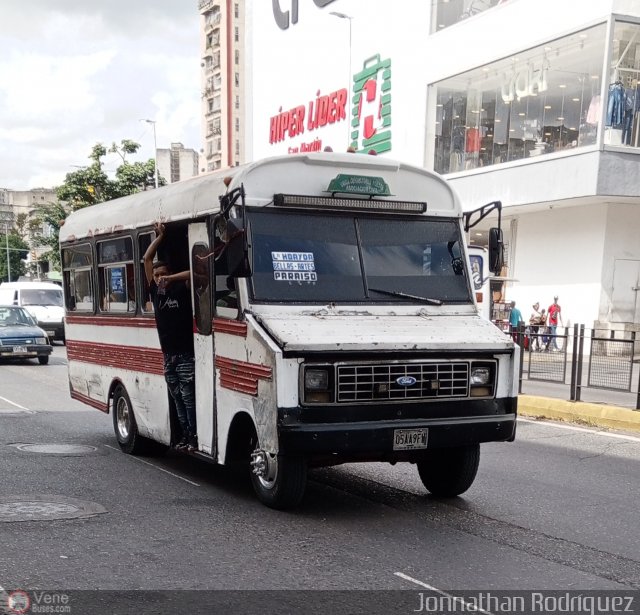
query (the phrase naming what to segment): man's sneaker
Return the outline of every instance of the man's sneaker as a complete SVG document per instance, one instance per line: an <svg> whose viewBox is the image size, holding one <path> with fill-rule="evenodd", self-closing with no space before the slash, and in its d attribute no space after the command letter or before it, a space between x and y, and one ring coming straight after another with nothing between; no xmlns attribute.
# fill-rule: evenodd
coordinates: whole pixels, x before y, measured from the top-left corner
<svg viewBox="0 0 640 615"><path fill-rule="evenodd" d="M182 437L179 442L174 447L178 450L182 450L187 448L189 443L186 437Z"/></svg>
<svg viewBox="0 0 640 615"><path fill-rule="evenodd" d="M198 441L197 436L191 436L189 439L187 447L187 451L191 452L197 450L198 450Z"/></svg>

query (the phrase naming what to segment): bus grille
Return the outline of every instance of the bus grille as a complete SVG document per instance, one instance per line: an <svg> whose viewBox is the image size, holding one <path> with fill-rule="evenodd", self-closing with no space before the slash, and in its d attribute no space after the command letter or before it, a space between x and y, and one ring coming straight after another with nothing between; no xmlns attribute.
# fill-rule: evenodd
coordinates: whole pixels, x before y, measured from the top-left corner
<svg viewBox="0 0 640 615"><path fill-rule="evenodd" d="M393 400L414 400L456 397L464 397L468 396L469 380L469 364L464 362L449 362L445 363L419 363L360 365L338 365L337 394L339 403Z"/></svg>

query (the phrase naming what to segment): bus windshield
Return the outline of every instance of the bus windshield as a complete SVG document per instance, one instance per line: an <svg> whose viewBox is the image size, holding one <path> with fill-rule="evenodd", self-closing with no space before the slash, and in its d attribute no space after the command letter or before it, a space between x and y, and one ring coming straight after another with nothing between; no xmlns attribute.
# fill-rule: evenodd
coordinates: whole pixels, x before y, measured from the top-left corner
<svg viewBox="0 0 640 615"><path fill-rule="evenodd" d="M267 210L247 211L252 247L252 298L258 302L288 302L425 303L434 305L471 302L470 289L462 259L460 226L458 220L426 217L400 218L366 217L360 214L342 215L323 215Z"/></svg>

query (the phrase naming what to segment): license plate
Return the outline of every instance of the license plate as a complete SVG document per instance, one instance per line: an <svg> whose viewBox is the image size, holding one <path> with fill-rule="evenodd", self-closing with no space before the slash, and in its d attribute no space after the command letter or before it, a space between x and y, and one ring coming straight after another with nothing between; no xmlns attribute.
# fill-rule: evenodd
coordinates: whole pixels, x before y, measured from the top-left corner
<svg viewBox="0 0 640 615"><path fill-rule="evenodd" d="M394 430L394 439L393 450L401 450L422 449L427 448L428 429L424 428L425 429L410 429L406 430L398 429Z"/></svg>
<svg viewBox="0 0 640 615"><path fill-rule="evenodd" d="M45 333L50 337L54 336L55 335L55 331L49 330L45 330Z"/></svg>
<svg viewBox="0 0 640 615"><path fill-rule="evenodd" d="M16 354L24 354L28 352L27 347L23 346L14 346L13 349L13 353Z"/></svg>

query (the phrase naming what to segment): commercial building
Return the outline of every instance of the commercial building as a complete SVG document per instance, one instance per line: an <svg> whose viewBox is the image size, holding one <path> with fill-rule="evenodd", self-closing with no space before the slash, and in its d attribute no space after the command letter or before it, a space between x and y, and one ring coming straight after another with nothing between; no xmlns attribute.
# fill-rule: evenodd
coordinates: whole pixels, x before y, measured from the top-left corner
<svg viewBox="0 0 640 615"><path fill-rule="evenodd" d="M517 300L525 313L536 300L546 308L558 294L565 321L624 329L640 329L640 244L636 237L640 228L640 3L633 0L448 0L390 2L383 0L283 0L271 3L253 0L247 4L247 89L252 104L247 109L248 158L352 147L363 153L370 150L437 171L451 180L467 210L494 200L502 200L508 267L504 297ZM469 242L484 240L473 233Z"/></svg>
<svg viewBox="0 0 640 615"><path fill-rule="evenodd" d="M198 7L201 17L202 116L202 139L204 147L201 153L200 171L205 172L237 165L245 161L245 74L245 0L199 0Z"/></svg>
<svg viewBox="0 0 640 615"><path fill-rule="evenodd" d="M159 175L165 179L168 183L173 183L196 176L199 174L199 153L192 149L186 149L182 143L177 142L171 144L169 149L163 148L159 148L156 153Z"/></svg>

